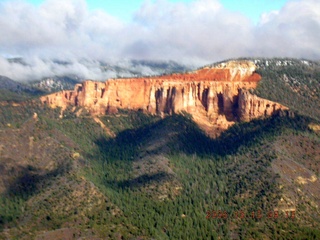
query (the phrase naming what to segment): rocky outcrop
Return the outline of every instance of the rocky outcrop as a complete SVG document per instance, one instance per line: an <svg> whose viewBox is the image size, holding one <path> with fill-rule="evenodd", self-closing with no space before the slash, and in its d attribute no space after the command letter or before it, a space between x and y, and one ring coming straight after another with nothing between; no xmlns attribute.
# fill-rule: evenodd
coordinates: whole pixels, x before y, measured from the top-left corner
<svg viewBox="0 0 320 240"><path fill-rule="evenodd" d="M278 103L274 102L261 98L257 97L256 95L252 94L247 90L243 89L239 89L238 100L238 116L240 121L249 121L255 118L270 116L279 110L287 110L288 108Z"/></svg>
<svg viewBox="0 0 320 240"><path fill-rule="evenodd" d="M193 72L152 77L143 78L111 79L104 82L86 81L81 84L76 84L74 91L63 91L42 97L41 101L48 104L53 107L59 106L64 108L69 105L87 107L92 114L98 114L115 113L119 109L143 110L153 114L171 114L185 111L197 117L196 119L207 118L210 123L214 124L218 123L223 126L222 119L226 122L225 126L230 126L234 121L239 120L247 121L253 118L270 115L274 112L285 107L279 104L259 98L249 93L246 89L255 88L261 77L255 71L256 67L254 63L249 61L232 61L212 67L206 67Z"/></svg>

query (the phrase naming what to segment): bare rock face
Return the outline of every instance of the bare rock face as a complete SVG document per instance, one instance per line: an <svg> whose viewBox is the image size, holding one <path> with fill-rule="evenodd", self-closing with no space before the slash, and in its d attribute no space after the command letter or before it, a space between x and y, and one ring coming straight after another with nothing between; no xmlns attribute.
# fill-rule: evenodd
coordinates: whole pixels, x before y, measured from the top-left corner
<svg viewBox="0 0 320 240"><path fill-rule="evenodd" d="M255 118L264 117L269 116L276 112L280 110L287 110L288 108L278 103L274 102L261 98L260 98L255 95L251 94L248 90L240 89L239 88L238 112L239 120L244 121L249 121Z"/></svg>
<svg viewBox="0 0 320 240"><path fill-rule="evenodd" d="M193 72L152 77L144 78L110 79L105 82L85 81L84 83L76 85L74 91L64 91L46 96L42 97L41 101L48 104L53 107L59 106L64 108L69 105L86 107L93 114L98 114L115 113L119 109L143 110L153 114L171 114L185 111L191 114L200 121L204 120L203 124L218 124L222 129L230 126L237 120L249 121L253 118L270 115L277 110L285 107L273 102L256 97L244 89L255 88L262 77L255 72L256 68L255 63L248 61L231 61L226 63L222 63L215 67L206 67Z"/></svg>

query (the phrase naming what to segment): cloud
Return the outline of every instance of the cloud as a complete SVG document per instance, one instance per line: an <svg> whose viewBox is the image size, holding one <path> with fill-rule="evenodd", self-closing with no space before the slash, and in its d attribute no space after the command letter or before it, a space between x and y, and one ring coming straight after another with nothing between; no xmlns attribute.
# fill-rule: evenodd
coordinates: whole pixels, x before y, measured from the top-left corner
<svg viewBox="0 0 320 240"><path fill-rule="evenodd" d="M140 8L134 15L131 22L123 22L105 11L99 10L90 11L84 0L69 0L63 1L47 0L41 6L37 7L22 1L7 1L0 4L0 53L4 56L20 56L31 62L28 66L19 66L0 59L0 75L9 75L21 80L32 79L54 73L78 72L88 78L104 77L99 68L99 61L113 62L124 59L173 60L184 63L190 63L198 66L229 58L259 56L274 57L292 57L316 59L320 59L320 11L320 0L291 0L280 10L263 14L259 24L254 25L252 21L239 13L229 11L225 9L219 0L199 0L186 3L172 3L167 0L145 1ZM53 59L67 60L73 63L67 66L56 65ZM87 63L82 63L82 59L86 59Z"/></svg>
<svg viewBox="0 0 320 240"><path fill-rule="evenodd" d="M274 56L285 56L290 57L315 59L319 60L320 56L320 45L319 41L320 35L320 12L316 10L320 8L320 2L315 0L303 0L299 1L289 1L287 5L279 11L271 13L263 16L261 23L255 30L254 34L256 44L254 48L256 52L263 56L273 57Z"/></svg>
<svg viewBox="0 0 320 240"><path fill-rule="evenodd" d="M100 67L100 63L96 61L88 60L80 62L79 60L67 62L63 64L57 61L49 60L45 60L38 58L28 58L28 62L21 64L21 62L10 62L6 59L0 57L0 75L4 75L10 78L18 81L35 80L50 76L75 75L84 78L94 79L101 80L117 76L115 72L103 72Z"/></svg>
<svg viewBox="0 0 320 240"><path fill-rule="evenodd" d="M223 52L226 57L230 57L239 54L239 49L247 48L250 40L250 30L251 26L250 21L240 14L233 14L225 10L218 1L210 0L204 0L188 3L190 4L174 4L166 1L152 2L147 2L136 14L134 19L135 23L139 24L140 32L130 44L128 44L124 51L124 55L134 57L141 48L142 55L154 58L168 58L176 60L182 60L187 59L190 61L194 60L203 61L211 61Z"/></svg>
<svg viewBox="0 0 320 240"><path fill-rule="evenodd" d="M0 51L5 53L8 52L13 55L21 55L27 57L32 57L37 56L47 58L53 58L94 57L99 56L102 49L104 54L112 50L112 43L117 32L122 31L122 25L121 21L101 11L95 11L89 12L84 1L69 0L63 1L49 0L39 7L35 7L29 4L22 2L16 2L12 1L3 3L0 8L0 25L2 34L0 36Z"/></svg>

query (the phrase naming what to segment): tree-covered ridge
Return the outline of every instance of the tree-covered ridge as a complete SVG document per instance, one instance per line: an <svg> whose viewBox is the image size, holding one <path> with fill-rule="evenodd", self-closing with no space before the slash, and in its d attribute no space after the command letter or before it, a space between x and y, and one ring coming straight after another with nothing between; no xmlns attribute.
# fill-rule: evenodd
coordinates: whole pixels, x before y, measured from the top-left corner
<svg viewBox="0 0 320 240"><path fill-rule="evenodd" d="M319 106L320 100L320 63L315 61L291 59L256 59L255 62L258 66L257 72L262 76L262 80L259 83L257 89L255 89L255 93L259 96L275 101L287 106L291 109L296 111L302 114L320 120L320 114Z"/></svg>
<svg viewBox="0 0 320 240"><path fill-rule="evenodd" d="M34 147L38 144L52 144L50 139L57 139L57 152L64 148L66 158L56 154L56 162L60 159L69 164L66 169L38 183L45 171L34 167L46 159L28 159L30 181L16 189L16 194L10 195L6 192L2 194L0 214L3 228L10 227L9 235L20 239L27 233L34 237L49 231L66 236L62 229L66 229L77 237L99 236L112 239L121 236L125 239L137 237L164 239L215 239L219 237L226 239L270 238L293 238L306 237L311 240L319 237L318 226L319 219L310 213L317 211L300 196L295 213L295 218L286 218L286 214L280 211L277 219L274 212L283 194L291 190L290 186L280 189L279 176L272 171L272 163L284 155L278 148L300 148L300 146L292 146L290 141L307 142L309 146L303 155L291 151L293 160L314 172L317 165L310 165L308 161L313 154L315 162L320 154L315 150L319 145L319 136L308 128L312 119L297 115L293 118L288 116L275 116L271 118L235 125L215 140L208 138L187 114L171 116L163 119L140 112L124 112L99 118L118 136L112 138L89 116L76 117L71 109L64 111L64 118L59 118L60 110L47 109L37 104L28 107L20 106L13 107L1 106L7 117L1 119L1 130L9 134L31 134L36 140ZM12 124L22 115L25 120L18 125ZM31 133L24 124L35 124ZM38 113L37 121L33 122L33 111ZM219 211L223 214L214 215L212 211ZM207 220L208 210L212 217ZM48 161L54 160L47 154ZM8 161L0 157L2 163ZM19 193L23 188L23 193L20 198ZM39 223L34 219L43 219ZM7 125L10 118L11 126ZM242 213L247 214L242 218Z"/></svg>

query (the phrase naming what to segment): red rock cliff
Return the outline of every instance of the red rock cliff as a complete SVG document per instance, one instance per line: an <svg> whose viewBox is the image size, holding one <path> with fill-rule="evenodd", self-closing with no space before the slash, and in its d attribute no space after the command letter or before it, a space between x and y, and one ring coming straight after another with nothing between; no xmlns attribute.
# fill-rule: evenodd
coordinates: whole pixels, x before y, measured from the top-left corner
<svg viewBox="0 0 320 240"><path fill-rule="evenodd" d="M254 63L249 61L232 61L213 67L207 67L193 72L182 74L175 74L155 77L139 78L117 79L111 79L104 82L85 81L84 83L76 85L74 91L63 91L42 97L41 101L48 104L53 107L58 106L65 107L69 105L80 106L88 108L92 114L104 114L108 112L115 112L119 109L131 109L136 110L141 109L154 114L170 114L185 111L191 114L200 121L202 117L208 118L204 121L212 124L221 123L226 128L236 120L242 120L247 121L253 118L269 115L280 109L285 109L285 107L279 104L253 96L249 92L241 89L246 89L255 88L261 77L255 71L256 67Z"/></svg>

